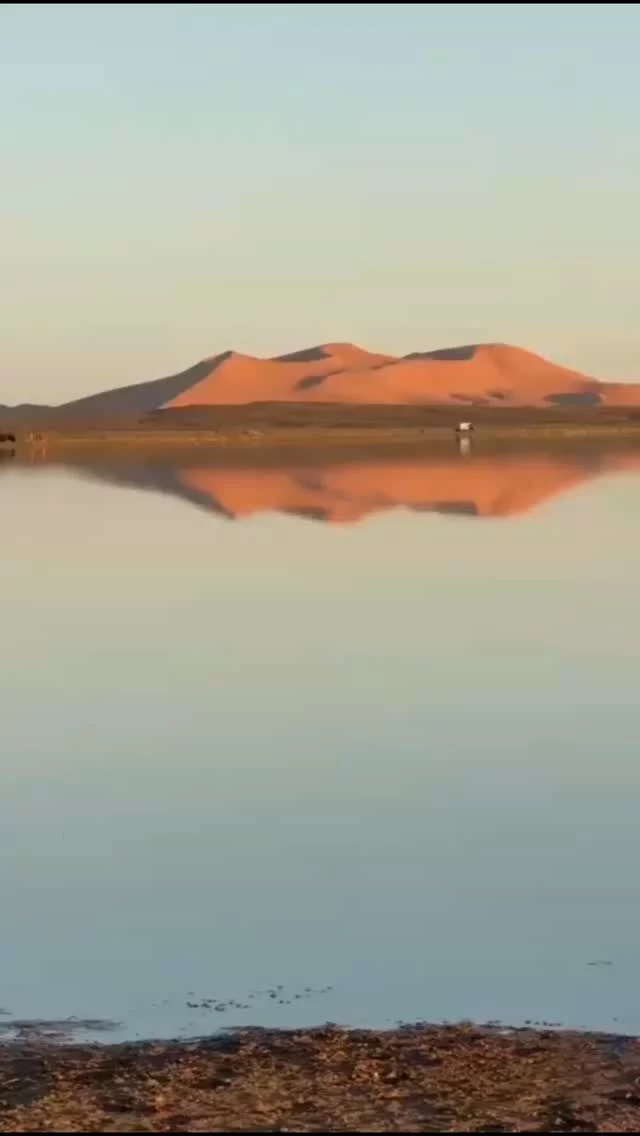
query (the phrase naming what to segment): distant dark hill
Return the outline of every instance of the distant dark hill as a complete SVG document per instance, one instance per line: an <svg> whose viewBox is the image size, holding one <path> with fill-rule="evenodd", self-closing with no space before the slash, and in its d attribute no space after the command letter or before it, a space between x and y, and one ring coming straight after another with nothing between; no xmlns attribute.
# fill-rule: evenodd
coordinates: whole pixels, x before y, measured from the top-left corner
<svg viewBox="0 0 640 1136"><path fill-rule="evenodd" d="M214 372L218 366L232 353L226 352L212 358L201 361L179 374L126 387L114 388L110 390L62 404L58 409L66 418L77 417L85 419L96 417L142 415L150 412L174 400Z"/></svg>
<svg viewBox="0 0 640 1136"><path fill-rule="evenodd" d="M28 404L16 406L0 406L0 432L5 429L14 430L37 429L45 429L57 422L60 416L59 408Z"/></svg>

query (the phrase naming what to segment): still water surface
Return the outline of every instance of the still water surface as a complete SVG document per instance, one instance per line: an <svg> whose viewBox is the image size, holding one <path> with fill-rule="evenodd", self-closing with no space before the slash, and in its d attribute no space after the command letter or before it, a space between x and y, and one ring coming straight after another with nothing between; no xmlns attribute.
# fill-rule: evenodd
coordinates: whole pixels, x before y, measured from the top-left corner
<svg viewBox="0 0 640 1136"><path fill-rule="evenodd" d="M122 1023L109 1037L189 1035L236 1024L385 1024L416 1019L545 1020L576 1026L640 1032L639 740L640 608L640 462L624 455L605 462L521 458L252 470L149 468L0 468L0 506L3 517L0 787L0 1004L12 1018L95 1018Z"/></svg>

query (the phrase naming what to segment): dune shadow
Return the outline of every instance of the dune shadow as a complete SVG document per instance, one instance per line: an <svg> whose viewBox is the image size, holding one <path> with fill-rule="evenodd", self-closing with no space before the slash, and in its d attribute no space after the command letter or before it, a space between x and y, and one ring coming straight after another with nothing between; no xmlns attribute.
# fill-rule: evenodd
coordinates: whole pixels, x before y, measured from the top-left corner
<svg viewBox="0 0 640 1136"><path fill-rule="evenodd" d="M569 392L551 394L545 397L545 401L550 404L558 406L577 407L593 407L602 404L602 396L596 392Z"/></svg>
<svg viewBox="0 0 640 1136"><path fill-rule="evenodd" d="M446 501L440 502L436 501L422 504L415 504L411 506L415 511L422 512L433 512L444 515L469 516L477 517L480 515L477 504L472 501Z"/></svg>
<svg viewBox="0 0 640 1136"><path fill-rule="evenodd" d="M329 377L328 373L327 375L308 376L301 379L296 382L295 385L295 390L303 390L315 388L325 382Z"/></svg>
<svg viewBox="0 0 640 1136"><path fill-rule="evenodd" d="M414 352L404 357L405 360L434 361L451 362L471 360L475 356L481 345L477 344L471 345L463 345L455 347L424 352Z"/></svg>
<svg viewBox="0 0 640 1136"><path fill-rule="evenodd" d="M93 462L80 465L76 463L68 467L85 479L97 481L115 486L176 497L209 513L213 513L230 520L236 519L213 494L203 492L181 480L181 469L164 463L103 463Z"/></svg>
<svg viewBox="0 0 640 1136"><path fill-rule="evenodd" d="M274 357L272 361L288 363L297 363L318 362L330 357L329 352L321 346L314 347Z"/></svg>
<svg viewBox="0 0 640 1136"><path fill-rule="evenodd" d="M327 509L315 508L311 506L299 506L297 507L288 507L281 510L283 514L317 522L326 522L330 520L330 515Z"/></svg>
<svg viewBox="0 0 640 1136"><path fill-rule="evenodd" d="M213 373L232 353L226 352L211 359L203 360L186 370L174 375L125 387L116 388L67 403L58 408L59 413L67 417L73 417L98 414L107 416L136 415L148 413L175 399L184 392Z"/></svg>

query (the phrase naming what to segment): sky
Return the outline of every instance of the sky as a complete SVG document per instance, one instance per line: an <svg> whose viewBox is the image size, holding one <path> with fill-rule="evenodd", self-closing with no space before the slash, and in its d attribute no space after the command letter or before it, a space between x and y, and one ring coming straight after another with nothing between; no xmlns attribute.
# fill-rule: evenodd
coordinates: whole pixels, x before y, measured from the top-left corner
<svg viewBox="0 0 640 1136"><path fill-rule="evenodd" d="M348 340L375 350L403 353L475 341L512 342L601 378L640 380L640 327L636 315L640 274L640 135L638 131L640 6L631 4L53 4L0 5L0 402L58 401L117 385L163 376L227 348L266 356L326 341Z"/></svg>

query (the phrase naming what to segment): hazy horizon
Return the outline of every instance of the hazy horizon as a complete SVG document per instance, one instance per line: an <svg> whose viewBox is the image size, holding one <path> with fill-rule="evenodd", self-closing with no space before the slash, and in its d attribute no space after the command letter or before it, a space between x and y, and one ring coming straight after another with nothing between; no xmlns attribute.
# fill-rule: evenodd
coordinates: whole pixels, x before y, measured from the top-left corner
<svg viewBox="0 0 640 1136"><path fill-rule="evenodd" d="M638 6L619 4L284 5L4 4L0 10L0 140L3 154L0 403L54 402L173 373L225 349L270 356L324 342L347 341L394 354L486 341L511 343L604 380L640 380L640 340L635 311L640 242L635 216L640 180L640 149L635 118L640 86L635 57L640 18Z"/></svg>

